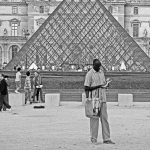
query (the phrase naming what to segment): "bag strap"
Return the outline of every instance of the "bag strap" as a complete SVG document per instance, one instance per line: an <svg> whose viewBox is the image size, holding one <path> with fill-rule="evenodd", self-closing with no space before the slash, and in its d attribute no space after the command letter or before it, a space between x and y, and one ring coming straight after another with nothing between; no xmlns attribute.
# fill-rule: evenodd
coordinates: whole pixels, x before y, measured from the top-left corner
<svg viewBox="0 0 150 150"><path fill-rule="evenodd" d="M92 100L92 91L90 92L89 93L90 96L89 96Z"/></svg>
<svg viewBox="0 0 150 150"><path fill-rule="evenodd" d="M99 87L98 90L98 98L100 98L99 95Z"/></svg>

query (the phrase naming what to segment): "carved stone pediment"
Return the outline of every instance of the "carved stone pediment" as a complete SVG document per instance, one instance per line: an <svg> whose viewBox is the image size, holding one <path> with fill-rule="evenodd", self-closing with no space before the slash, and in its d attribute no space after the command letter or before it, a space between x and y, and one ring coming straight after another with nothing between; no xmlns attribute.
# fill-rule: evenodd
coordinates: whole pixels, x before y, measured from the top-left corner
<svg viewBox="0 0 150 150"><path fill-rule="evenodd" d="M133 24L136 23L140 25L141 27L141 21L140 21L136 19L134 20L132 20L131 23L131 28Z"/></svg>
<svg viewBox="0 0 150 150"><path fill-rule="evenodd" d="M14 18L10 20L9 19L10 27L12 23L17 23L19 27L20 25L20 23L21 21L15 18Z"/></svg>

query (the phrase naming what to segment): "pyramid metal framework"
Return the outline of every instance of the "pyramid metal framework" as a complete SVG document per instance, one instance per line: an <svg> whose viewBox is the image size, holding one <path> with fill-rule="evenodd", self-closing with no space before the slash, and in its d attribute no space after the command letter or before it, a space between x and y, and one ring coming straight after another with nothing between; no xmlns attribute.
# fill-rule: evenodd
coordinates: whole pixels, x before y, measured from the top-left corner
<svg viewBox="0 0 150 150"><path fill-rule="evenodd" d="M25 66L27 69L33 62L38 66L45 66L48 70L53 66L60 67L65 70L67 66L74 65L79 67L83 67L87 65L91 65L94 58L99 58L103 65L107 71L112 70L113 66L117 68L123 61L128 71L149 71L150 65L150 59L146 54L133 39L125 30L115 19L111 14L99 0L63 0L50 16L47 19L33 35L10 62L6 67L6 69L12 69L14 65L18 65Z"/></svg>

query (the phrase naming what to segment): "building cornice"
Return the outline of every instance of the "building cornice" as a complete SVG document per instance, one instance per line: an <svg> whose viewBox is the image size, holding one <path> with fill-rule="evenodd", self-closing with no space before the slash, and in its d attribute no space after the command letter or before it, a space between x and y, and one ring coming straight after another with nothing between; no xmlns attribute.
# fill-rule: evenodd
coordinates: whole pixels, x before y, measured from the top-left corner
<svg viewBox="0 0 150 150"><path fill-rule="evenodd" d="M11 42L15 42L18 41L16 42L20 41L24 41L25 42L27 40L26 37L22 36L0 36L0 41L5 41L5 43L8 42L13 41Z"/></svg>
<svg viewBox="0 0 150 150"><path fill-rule="evenodd" d="M150 37L133 37L134 40L148 40L149 42L150 38Z"/></svg>
<svg viewBox="0 0 150 150"><path fill-rule="evenodd" d="M37 13L29 13L28 16L35 16L46 17L50 15L47 13L43 14ZM50 12L50 14L51 14L51 13Z"/></svg>
<svg viewBox="0 0 150 150"><path fill-rule="evenodd" d="M123 0L124 1L114 1L110 0L112 1L107 1L103 0L101 3L105 5L125 5L127 3Z"/></svg>
<svg viewBox="0 0 150 150"><path fill-rule="evenodd" d="M0 14L0 16L11 16L15 17L19 16L23 16L27 17L29 15L27 14L14 14L16 15L12 14Z"/></svg>
<svg viewBox="0 0 150 150"><path fill-rule="evenodd" d="M31 1L26 3L29 5L38 6L42 6L40 5L45 6L57 6L62 2L60 1L53 1L49 2L45 1Z"/></svg>
<svg viewBox="0 0 150 150"><path fill-rule="evenodd" d="M128 17L139 18L146 17L150 17L150 14L148 15L149 14L145 15L141 15L143 14L137 15L126 14L123 16Z"/></svg>
<svg viewBox="0 0 150 150"><path fill-rule="evenodd" d="M18 6L25 6L29 5L25 2L0 2L0 6L15 6L13 5Z"/></svg>
<svg viewBox="0 0 150 150"><path fill-rule="evenodd" d="M150 2L143 2L139 3L126 3L125 6L133 6L131 7L136 6L150 6Z"/></svg>
<svg viewBox="0 0 150 150"><path fill-rule="evenodd" d="M107 5L105 6L110 5L125 5L125 3L103 3L104 6Z"/></svg>

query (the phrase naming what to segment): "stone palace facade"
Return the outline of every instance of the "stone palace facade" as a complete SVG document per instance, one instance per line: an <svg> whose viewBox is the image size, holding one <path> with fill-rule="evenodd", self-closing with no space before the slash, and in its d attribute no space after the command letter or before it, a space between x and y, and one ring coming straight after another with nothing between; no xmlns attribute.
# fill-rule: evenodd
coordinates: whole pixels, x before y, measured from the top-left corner
<svg viewBox="0 0 150 150"><path fill-rule="evenodd" d="M0 69L2 69L16 54L20 49L41 25L46 19L55 9L61 1L51 0L0 0ZM150 17L150 0L100 0L112 14L115 18L126 30L135 40L146 53L149 57L150 55Z"/></svg>

